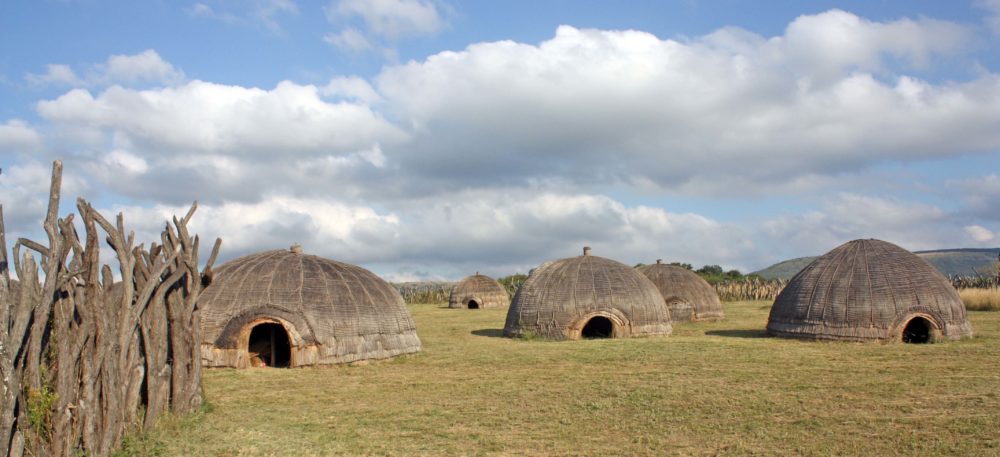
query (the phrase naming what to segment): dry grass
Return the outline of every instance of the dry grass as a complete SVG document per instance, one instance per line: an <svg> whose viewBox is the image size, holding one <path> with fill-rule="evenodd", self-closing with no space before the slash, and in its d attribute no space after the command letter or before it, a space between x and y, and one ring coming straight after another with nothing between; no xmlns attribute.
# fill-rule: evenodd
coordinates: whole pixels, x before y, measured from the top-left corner
<svg viewBox="0 0 1000 457"><path fill-rule="evenodd" d="M1000 311L1000 288L973 288L959 289L959 294L967 310L976 311Z"/></svg>
<svg viewBox="0 0 1000 457"><path fill-rule="evenodd" d="M132 453L219 456L284 455L875 455L997 455L1000 451L1000 313L970 313L977 336L970 340L929 345L822 343L767 338L762 335L768 312L768 302L725 303L726 321L678 325L672 337L565 342L511 340L499 336L506 310L449 310L437 305L411 305L425 348L421 354L380 363L307 369L206 370L204 382L210 409L191 418L164 422L155 433L130 442Z"/></svg>

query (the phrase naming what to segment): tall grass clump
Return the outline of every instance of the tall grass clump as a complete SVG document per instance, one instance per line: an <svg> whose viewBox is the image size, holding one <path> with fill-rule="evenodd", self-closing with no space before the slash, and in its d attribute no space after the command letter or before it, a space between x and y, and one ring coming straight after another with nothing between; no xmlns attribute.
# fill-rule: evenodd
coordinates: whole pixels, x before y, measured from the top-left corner
<svg viewBox="0 0 1000 457"><path fill-rule="evenodd" d="M725 301L766 300L774 301L789 281L779 279L769 280L756 277L747 277L739 280L725 281L714 284L714 287L719 295L720 300Z"/></svg>
<svg viewBox="0 0 1000 457"><path fill-rule="evenodd" d="M974 311L1000 311L1000 288L996 287L990 288L964 288L958 290L961 299L967 310Z"/></svg>

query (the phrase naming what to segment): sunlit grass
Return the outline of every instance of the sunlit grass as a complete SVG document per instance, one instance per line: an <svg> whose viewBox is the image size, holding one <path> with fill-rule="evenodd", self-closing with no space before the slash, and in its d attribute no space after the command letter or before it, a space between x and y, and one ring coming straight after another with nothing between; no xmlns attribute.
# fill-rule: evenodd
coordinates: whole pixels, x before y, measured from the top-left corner
<svg viewBox="0 0 1000 457"><path fill-rule="evenodd" d="M977 337L968 340L928 345L807 342L764 337L763 331L768 311L768 302L725 303L727 319L721 322L677 325L671 337L563 342L511 340L500 336L506 310L449 310L437 305L411 305L424 346L423 353L390 361L349 366L296 369L206 370L204 384L211 408L189 419L171 421L133 445L133 449L164 455L248 456L253 455L664 455L668 454L781 455L998 455L1000 443L1000 313L970 312Z"/></svg>
<svg viewBox="0 0 1000 457"><path fill-rule="evenodd" d="M982 311L1000 311L1000 288L973 288L959 289L959 294L967 310Z"/></svg>

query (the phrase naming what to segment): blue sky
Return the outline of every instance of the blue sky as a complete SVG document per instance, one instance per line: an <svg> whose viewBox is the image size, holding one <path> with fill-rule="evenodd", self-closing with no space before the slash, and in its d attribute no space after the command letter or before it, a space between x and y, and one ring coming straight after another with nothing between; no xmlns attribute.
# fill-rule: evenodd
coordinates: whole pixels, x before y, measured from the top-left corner
<svg viewBox="0 0 1000 457"><path fill-rule="evenodd" d="M310 1L8 1L0 18L0 194L10 238L39 235L47 170L53 158L66 161L66 196L84 195L107 213L122 211L141 239L153 240L161 222L197 198L201 207L193 225L206 238L224 238L223 259L300 242L308 252L365 266L391 279L456 279L476 270L495 275L526 271L544 260L575 255L583 244L593 245L596 254L635 264L658 258L752 270L791 257L819 254L853 238L878 237L910 249L1000 246L1000 61L1000 2L881 1L823 2L678 1L674 2L357 0Z"/></svg>

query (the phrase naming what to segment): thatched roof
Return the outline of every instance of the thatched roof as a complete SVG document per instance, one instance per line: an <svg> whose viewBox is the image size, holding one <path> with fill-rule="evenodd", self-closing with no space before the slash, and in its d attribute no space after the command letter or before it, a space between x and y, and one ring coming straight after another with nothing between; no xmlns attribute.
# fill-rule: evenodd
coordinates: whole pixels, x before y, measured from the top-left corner
<svg viewBox="0 0 1000 457"><path fill-rule="evenodd" d="M577 339L591 319L600 317L612 321L614 338L647 335L666 335L672 331L669 312L655 285L633 268L610 259L590 255L589 247L582 256L547 262L533 270L515 295L508 312L504 334L511 337L532 334L554 339Z"/></svg>
<svg viewBox="0 0 1000 457"><path fill-rule="evenodd" d="M717 320L722 319L725 315L717 292L711 285L694 272L681 267L664 264L658 259L656 264L640 266L637 270L651 280L663 297L670 311L672 322Z"/></svg>
<svg viewBox="0 0 1000 457"><path fill-rule="evenodd" d="M399 293L388 283L369 271L357 266L304 254L296 246L291 250L276 250L256 253L227 262L216 270L213 282L200 297L203 343L219 350L245 349L248 327L259 322L280 323L288 333L294 350L293 365L339 363L367 359L378 359L419 351L421 347L412 318ZM241 355L225 354L216 352L214 356L206 355L208 365L245 365L245 361L231 360Z"/></svg>
<svg viewBox="0 0 1000 457"><path fill-rule="evenodd" d="M771 310L767 330L771 335L815 339L870 340L898 340L904 337L904 331L912 320L918 317L926 320L936 335L951 339L971 336L972 330L963 305L955 289L938 271L921 258L893 244L883 241L871 239L850 241L819 257L794 277L777 298Z"/></svg>
<svg viewBox="0 0 1000 457"><path fill-rule="evenodd" d="M505 288L494 279L478 273L467 277L454 286L450 293L449 302L449 308L495 308L508 306L510 298Z"/></svg>

